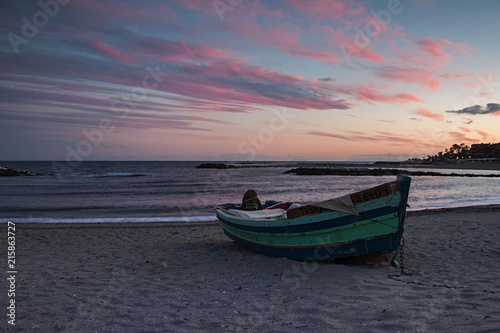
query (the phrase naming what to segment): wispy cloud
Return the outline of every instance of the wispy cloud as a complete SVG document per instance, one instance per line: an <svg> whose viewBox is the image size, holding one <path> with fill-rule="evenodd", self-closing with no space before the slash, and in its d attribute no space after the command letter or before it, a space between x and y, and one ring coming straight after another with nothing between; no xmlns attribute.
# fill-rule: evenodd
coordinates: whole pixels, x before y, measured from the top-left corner
<svg viewBox="0 0 500 333"><path fill-rule="evenodd" d="M483 141L494 140L495 138L495 136L491 134L481 130L475 130L475 132L479 134L482 138Z"/></svg>
<svg viewBox="0 0 500 333"><path fill-rule="evenodd" d="M331 127L333 126L322 125L324 124L319 124L307 121L299 120L301 121L294 121L294 123L302 124L308 126L324 128L333 129L335 129Z"/></svg>
<svg viewBox="0 0 500 333"><path fill-rule="evenodd" d="M459 129L465 132L470 133L472 130L471 129L464 126L457 127L459 128Z"/></svg>
<svg viewBox="0 0 500 333"><path fill-rule="evenodd" d="M374 71L376 76L390 80L406 82L411 83L415 83L423 87L435 90L439 88L442 84L435 78L436 70L431 69L414 67L410 66L392 65L386 65L375 69Z"/></svg>
<svg viewBox="0 0 500 333"><path fill-rule="evenodd" d="M357 98L357 99L362 101L371 103L376 102L388 103L393 104L401 103L418 102L423 102L423 100L413 94L403 93L392 95L390 95L379 90L368 87L363 86L356 88L343 88L338 90Z"/></svg>
<svg viewBox="0 0 500 333"><path fill-rule="evenodd" d="M457 52L466 53L470 51L470 46L463 44L453 43L447 40L443 39L438 41L431 38L420 38L416 43L420 48L421 50L426 52L430 54L433 58L439 61L446 59L450 57L449 53L444 50L446 49L451 49Z"/></svg>
<svg viewBox="0 0 500 333"><path fill-rule="evenodd" d="M100 53L110 57L116 60L124 62L137 62L137 58L121 53L120 52L105 44L96 39L94 39L91 43L92 47L94 47L96 51Z"/></svg>
<svg viewBox="0 0 500 333"><path fill-rule="evenodd" d="M357 115L351 114L343 114L341 115L348 116L354 118L361 119L361 117Z"/></svg>
<svg viewBox="0 0 500 333"><path fill-rule="evenodd" d="M428 118L438 121L445 121L445 116L441 114L433 112L427 109L420 109L416 111L416 114Z"/></svg>
<svg viewBox="0 0 500 333"><path fill-rule="evenodd" d="M350 138L346 136L338 134L325 132L321 131L310 131L306 134L312 135L328 137L333 138L346 140L350 140Z"/></svg>
<svg viewBox="0 0 500 333"><path fill-rule="evenodd" d="M448 134L453 138L453 140L460 142L475 143L480 143L481 141L480 139L470 138L465 135L465 134L458 132L453 131Z"/></svg>
<svg viewBox="0 0 500 333"><path fill-rule="evenodd" d="M346 135L321 131L310 131L306 133L311 135L327 137L336 139L340 139L349 141L372 142L377 142L375 141L384 142L389 142L393 144L400 145L409 144L422 144L421 140L415 139L408 137L385 132L377 132L380 134L369 135L366 133L364 134Z"/></svg>

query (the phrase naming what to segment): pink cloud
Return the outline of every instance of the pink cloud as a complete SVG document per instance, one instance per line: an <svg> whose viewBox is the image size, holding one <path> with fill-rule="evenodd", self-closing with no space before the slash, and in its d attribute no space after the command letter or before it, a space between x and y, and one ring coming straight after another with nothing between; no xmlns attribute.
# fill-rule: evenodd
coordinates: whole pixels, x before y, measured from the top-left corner
<svg viewBox="0 0 500 333"><path fill-rule="evenodd" d="M442 78L449 80L458 79L460 79L475 76L474 74L458 74L442 73L444 74L439 74L439 77Z"/></svg>
<svg viewBox="0 0 500 333"><path fill-rule="evenodd" d="M194 55L190 48L188 48L184 40L181 40L181 42L184 48L189 54L192 57L194 57Z"/></svg>
<svg viewBox="0 0 500 333"><path fill-rule="evenodd" d="M197 43L187 43L184 39L176 41L147 36L139 34L133 31L127 30L127 34L133 45L139 45L142 47L134 47L128 46L126 51L139 55L141 59L150 59L186 63L190 60L209 59L224 59L234 55L234 51L230 49L222 49Z"/></svg>
<svg viewBox="0 0 500 333"><path fill-rule="evenodd" d="M423 102L424 100L412 94L400 94L393 96L389 99L394 103L406 103L414 101L417 102Z"/></svg>
<svg viewBox="0 0 500 333"><path fill-rule="evenodd" d="M137 59L134 57L129 56L131 55L126 55L104 44L95 38L91 43L92 47L96 50L107 56L123 62L137 62Z"/></svg>
<svg viewBox="0 0 500 333"><path fill-rule="evenodd" d="M243 59L236 59L228 57L233 54L233 50L223 50L200 44L189 44L185 40L177 41L170 41L141 35L134 32L130 32L131 39L137 44L143 47L130 50L131 54L137 54L142 59L160 59L168 62L171 69L167 76L157 85L156 90L221 103L213 110L221 110L220 105L229 102L243 103L250 109L256 109L252 105L273 105L291 107L301 109L349 109L349 104L345 100L332 97L332 92L327 89L323 83L309 80L264 67L250 64ZM109 56L124 61L131 61L131 58L95 40L93 46ZM111 82L128 86L134 86L138 84L136 79L115 77L107 75L91 78L98 81ZM295 35L289 32L284 40L294 41ZM226 108L225 110L244 112L245 106L239 109L233 108ZM321 53L310 57L323 57Z"/></svg>
<svg viewBox="0 0 500 333"><path fill-rule="evenodd" d="M183 0L174 0L174 1L178 6L183 7L190 10L198 11L202 11L205 13L211 13L216 16L216 12L213 4L212 1L196 0L185 1Z"/></svg>
<svg viewBox="0 0 500 333"><path fill-rule="evenodd" d="M375 69L375 74L383 78L393 80L419 84L423 87L429 88L435 90L441 86L440 82L432 78L436 71L408 66L405 67L401 66L394 65L390 66L385 66Z"/></svg>
<svg viewBox="0 0 500 333"><path fill-rule="evenodd" d="M332 52L318 51L312 50L305 48L289 48L290 55L298 57L310 58L324 63L333 64L337 64L339 61L339 56Z"/></svg>
<svg viewBox="0 0 500 333"><path fill-rule="evenodd" d="M247 14L253 17L260 16L277 18L281 18L289 14L286 8L269 8L266 4L262 4L259 0L254 1L249 1L244 4L249 6L245 9Z"/></svg>
<svg viewBox="0 0 500 333"><path fill-rule="evenodd" d="M396 51L396 56L403 62L381 67L375 69L375 74L381 77L392 80L418 84L422 87L435 90L441 87L441 80L458 80L472 76L472 74L466 74L460 73L456 74L450 73L439 73L441 68L453 60L452 53L457 52L464 53L469 51L470 49L467 45L454 43L444 39L440 40L436 40L432 38L419 38L415 44L410 44L408 48L413 49L413 54L406 50L402 53ZM416 46L415 50L412 46Z"/></svg>
<svg viewBox="0 0 500 333"><path fill-rule="evenodd" d="M417 58L413 55L407 54L398 53L397 56L406 64L410 64L420 66L429 66L429 65L425 60Z"/></svg>
<svg viewBox="0 0 500 333"><path fill-rule="evenodd" d="M342 135L335 134L319 131L309 131L311 132L307 132L307 134L319 136L321 136L333 138L348 140L351 140L347 137Z"/></svg>
<svg viewBox="0 0 500 333"><path fill-rule="evenodd" d="M386 62L385 58L374 50L374 47L381 43L376 38L372 39L366 39L366 37L359 37L359 27L353 28L353 27L342 29L335 28L331 26L321 26L315 27L318 35L322 37L321 42L329 46L331 49L336 51L344 62L351 63L354 57L372 62ZM368 22L373 19L371 17L366 19L364 24L360 22L361 27L365 25L367 20Z"/></svg>
<svg viewBox="0 0 500 333"><path fill-rule="evenodd" d="M95 17L97 15L104 18L118 18L128 20L151 19L150 13L147 7L138 8L135 6L130 6L125 3L107 2L103 2L92 0L86 0L84 1L75 1L71 4L71 8L75 10L81 17L84 17L81 12L90 13ZM162 3L162 10L169 10L168 6Z"/></svg>
<svg viewBox="0 0 500 333"><path fill-rule="evenodd" d="M437 41L432 38L420 38L416 43L420 50L430 55L432 59L436 65L440 66L444 64L450 60L451 54L447 51L450 50L454 52L465 53L470 52L471 47L465 44L453 43L445 39Z"/></svg>
<svg viewBox="0 0 500 333"><path fill-rule="evenodd" d="M387 61L384 57L376 52L374 48L378 42L379 36L389 31L389 26L381 24L372 17L361 4L351 1L333 1L318 0L310 2L294 1L286 2L279 11L257 2L253 4L246 2L237 5L238 12L231 12L223 22L227 30L233 31L239 36L257 45L275 48L293 57L307 58L328 64L338 64L345 60L344 53L346 47L351 55L366 60L378 62ZM356 39L357 27L364 27L367 25L374 26L380 29L376 36L372 36L369 43L360 47L355 44ZM289 18L293 11L300 13L299 15L311 21L311 28L304 30L302 20L297 21L281 20L279 24L268 19L270 17ZM264 15L266 20L258 23L254 17ZM312 30L315 34L309 34Z"/></svg>
<svg viewBox="0 0 500 333"><path fill-rule="evenodd" d="M363 141L367 142L374 141L378 141L380 140L375 137L364 135L355 135L349 138L350 141Z"/></svg>
<svg viewBox="0 0 500 333"><path fill-rule="evenodd" d="M373 88L365 87L360 87L356 88L342 89L338 91L345 93L355 97L360 100L366 102L381 102L395 104L401 103L418 102L422 102L423 100L412 94L401 94L391 95L385 94L380 91Z"/></svg>
<svg viewBox="0 0 500 333"><path fill-rule="evenodd" d="M462 126L457 128L459 128L459 129L465 132L470 133L471 131L472 130L466 127Z"/></svg>
<svg viewBox="0 0 500 333"><path fill-rule="evenodd" d="M293 57L306 58L329 64L339 64L339 55L335 53L332 49L322 45L306 45L299 35L300 28L290 23L283 23L277 26L263 27L252 21L244 21L234 20L227 23L227 28L235 32L241 37L251 41L257 45L275 48Z"/></svg>
<svg viewBox="0 0 500 333"><path fill-rule="evenodd" d="M421 116L425 117L438 121L445 121L445 116L441 114L431 112L430 110L424 109L420 109L415 113Z"/></svg>
<svg viewBox="0 0 500 333"><path fill-rule="evenodd" d="M375 132L383 135L386 136L393 136L393 134L389 132L381 131L377 131Z"/></svg>
<svg viewBox="0 0 500 333"><path fill-rule="evenodd" d="M378 54L372 49L369 47L365 47L361 48L356 46L351 42L348 43L340 44L343 48L344 56L345 54L349 58L353 55L355 55L366 60L368 60L378 62L385 62L386 60L384 57Z"/></svg>
<svg viewBox="0 0 500 333"><path fill-rule="evenodd" d="M332 127L314 123L313 122L305 121L295 121L295 123L302 124L309 126L317 127L326 128L332 129Z"/></svg>
<svg viewBox="0 0 500 333"><path fill-rule="evenodd" d="M333 20L347 21L353 19L351 18L367 14L366 11L362 4L354 2L350 0L317 0L306 2L299 0L291 0L287 2L293 9L310 18L324 17Z"/></svg>
<svg viewBox="0 0 500 333"><path fill-rule="evenodd" d="M322 85L296 76L288 75L263 67L252 65L236 59L224 59L226 60L209 61L207 65L194 63L184 64L185 69L181 72L170 74L158 85L157 90L168 92L200 99L216 101L220 103L231 102L240 102L251 105L268 105L283 106L306 110L311 109L327 110L332 109L346 109L350 107L348 102L342 99L334 98L331 91L326 91ZM301 87L308 87L307 91ZM186 71L190 75L184 75Z"/></svg>
<svg viewBox="0 0 500 333"><path fill-rule="evenodd" d="M279 106L307 110L311 109L326 110L336 109L345 110L350 108L350 103L343 99L335 96L334 92L323 83L284 73L265 66L254 65L243 59L236 59L228 56L233 52L199 44L191 44L184 40L178 41L162 40L132 32L128 36L133 44L142 47L130 48L123 54L119 48L112 48L96 39L83 45L92 48L92 54L97 50L102 54L127 63L137 58L146 63L152 58L156 61L151 65L129 65L125 71L110 66L110 61L97 62L79 58L80 63L76 64L58 60L57 55L53 61L55 65L52 69L56 75L48 81L40 79L47 76L42 74L35 77L41 84L64 87L64 93L53 96L47 93L35 95L35 87L29 88L34 100L50 99L64 104L71 109L108 112L116 107L127 108L127 103L123 102L116 106L116 100L123 96L128 96L142 87L146 76L153 88L147 90L147 96L137 101L132 101L133 108L145 112L250 112L262 109L262 106ZM67 82L66 77L74 77L77 72L79 83ZM32 72L35 65L20 67L27 73ZM88 98L80 94L87 91L97 98ZM155 74L150 73L150 68L159 68ZM76 100L67 100L66 96L70 96ZM11 74L6 80L14 80Z"/></svg>
<svg viewBox="0 0 500 333"><path fill-rule="evenodd" d="M468 45L464 44L452 43L449 45L454 51L462 53L467 53L471 51L472 47Z"/></svg>
<svg viewBox="0 0 500 333"><path fill-rule="evenodd" d="M391 124L395 124L396 122L393 120L383 120L381 119L377 121L382 122L383 122Z"/></svg>
<svg viewBox="0 0 500 333"><path fill-rule="evenodd" d="M452 43L444 39L440 41L435 41L434 39L430 38L422 38L418 40L416 44L420 47L420 49L430 54L435 58L446 58L450 55L448 53L444 52L445 47L451 44Z"/></svg>
<svg viewBox="0 0 500 333"><path fill-rule="evenodd" d="M490 138L493 138L494 140L494 136L488 133L481 130L474 130L480 135L481 135L483 140L486 141Z"/></svg>
<svg viewBox="0 0 500 333"><path fill-rule="evenodd" d="M450 132L449 134L456 140L461 142L478 143L482 141L478 139L473 139L466 137L463 133L455 132Z"/></svg>
<svg viewBox="0 0 500 333"><path fill-rule="evenodd" d="M169 115L168 118L174 120L179 120L198 121L209 122L214 123L228 125L236 125L236 123L222 120L198 116L189 116L173 115Z"/></svg>
<svg viewBox="0 0 500 333"><path fill-rule="evenodd" d="M386 135L381 135L376 137L378 140L396 143L403 144L409 144L407 143L414 144L420 144L423 142L422 141L418 139L414 139L404 136L399 136L392 134L384 134Z"/></svg>
<svg viewBox="0 0 500 333"><path fill-rule="evenodd" d="M342 115L347 116L360 119L362 118L356 115L350 114L344 114Z"/></svg>
<svg viewBox="0 0 500 333"><path fill-rule="evenodd" d="M405 136L400 136L385 132L377 132L381 134L371 136L364 133L356 135L348 136L320 131L311 131L306 134L327 137L351 141L372 142L376 141L389 142L398 144L402 145L411 144L422 144L421 140L417 139L413 139Z"/></svg>

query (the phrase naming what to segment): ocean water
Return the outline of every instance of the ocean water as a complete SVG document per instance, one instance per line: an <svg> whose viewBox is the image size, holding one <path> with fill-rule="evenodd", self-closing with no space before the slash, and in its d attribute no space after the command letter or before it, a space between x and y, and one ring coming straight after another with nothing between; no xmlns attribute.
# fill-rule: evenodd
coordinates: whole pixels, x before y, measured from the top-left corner
<svg viewBox="0 0 500 333"><path fill-rule="evenodd" d="M0 177L0 221L47 223L54 222L132 222L211 221L216 219L211 207L225 203L239 203L245 191L249 189L256 190L262 202L270 200L310 203L328 199L395 180L395 176L301 176L283 173L287 168L195 169L199 162L82 162L72 167L61 161L54 170L53 162L38 162L1 162L1 166L42 174L37 176ZM413 176L409 199L410 210L500 203L500 178L486 178ZM418 169L428 171L486 174L500 174L500 171Z"/></svg>

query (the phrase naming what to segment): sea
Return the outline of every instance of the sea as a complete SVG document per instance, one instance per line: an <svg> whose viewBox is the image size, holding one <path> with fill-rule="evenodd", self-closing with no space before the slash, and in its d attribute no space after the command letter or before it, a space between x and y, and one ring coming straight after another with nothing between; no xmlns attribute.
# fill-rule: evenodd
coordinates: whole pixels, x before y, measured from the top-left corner
<svg viewBox="0 0 500 333"><path fill-rule="evenodd" d="M200 169L195 167L204 162L138 161L83 161L70 163L45 161L3 161L0 166L27 171L37 176L0 177L0 222L31 223L59 223L166 222L183 222L216 221L213 206L226 203L240 203L246 190L254 188L262 202L268 200L297 202L303 204L318 202L395 180L395 176L302 176L283 173L291 167L266 167L223 169ZM493 204L500 204L500 178L467 177L413 176L408 204L412 210ZM443 173L482 174L500 174L500 171L423 169L419 171L435 171Z"/></svg>

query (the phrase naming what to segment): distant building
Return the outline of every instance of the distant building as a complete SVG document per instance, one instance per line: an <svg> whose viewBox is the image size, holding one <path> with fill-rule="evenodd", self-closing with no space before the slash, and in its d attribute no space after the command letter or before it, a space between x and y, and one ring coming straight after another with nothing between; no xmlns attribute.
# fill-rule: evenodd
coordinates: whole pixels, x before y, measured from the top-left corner
<svg viewBox="0 0 500 333"><path fill-rule="evenodd" d="M500 158L500 143L496 143L498 144L494 144L494 156L498 158Z"/></svg>
<svg viewBox="0 0 500 333"><path fill-rule="evenodd" d="M472 158L500 158L500 143L494 143L496 144L488 143L482 143L480 144L472 144L470 149L468 153L471 159Z"/></svg>

